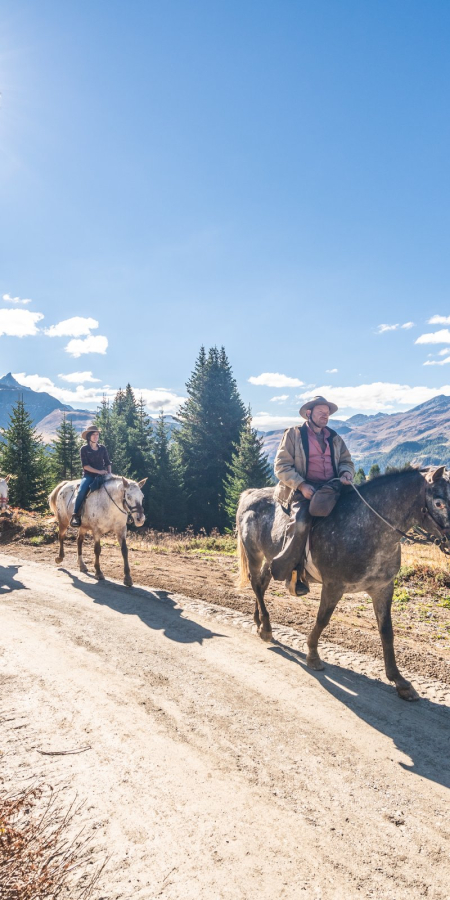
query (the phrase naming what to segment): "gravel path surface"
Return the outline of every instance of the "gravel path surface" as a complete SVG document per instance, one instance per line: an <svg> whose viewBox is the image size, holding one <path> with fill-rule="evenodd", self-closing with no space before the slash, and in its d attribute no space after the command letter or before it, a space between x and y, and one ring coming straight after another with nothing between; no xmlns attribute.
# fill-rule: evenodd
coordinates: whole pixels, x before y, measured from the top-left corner
<svg viewBox="0 0 450 900"><path fill-rule="evenodd" d="M275 643L266 646L254 634L248 613L148 587L129 589L110 581L100 583L81 573L0 553L1 780L6 787L23 785L39 777L87 800L82 816L112 860L102 877L101 898L189 900L285 900L350 900L360 898L447 900L450 892L449 744L450 688L437 680L413 676L423 700L416 704L403 703L385 681L378 658L325 641L321 644L326 671L314 674L305 668L302 634L286 625L274 627ZM76 755L42 756L37 750L63 751L87 746L92 748Z"/></svg>

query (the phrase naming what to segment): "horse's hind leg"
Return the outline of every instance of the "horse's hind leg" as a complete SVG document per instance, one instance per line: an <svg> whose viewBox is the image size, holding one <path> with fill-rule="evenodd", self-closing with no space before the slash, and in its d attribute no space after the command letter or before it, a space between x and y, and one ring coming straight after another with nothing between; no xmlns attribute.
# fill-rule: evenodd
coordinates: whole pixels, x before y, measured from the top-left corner
<svg viewBox="0 0 450 900"><path fill-rule="evenodd" d="M105 577L101 570L100 565L101 544L100 539L96 539L94 545L95 563L94 561L95 575L98 580L105 580Z"/></svg>
<svg viewBox="0 0 450 900"><path fill-rule="evenodd" d="M382 643L386 675L389 680L394 681L399 696L403 699L411 701L418 700L419 696L411 684L400 673L397 666L395 657L393 631L391 615L391 606L394 587L393 582L386 586L377 587L370 591Z"/></svg>
<svg viewBox="0 0 450 900"><path fill-rule="evenodd" d="M131 587L133 583L130 570L128 558L128 550L127 546L126 537L127 534L126 529L124 531L117 534L117 538L120 546L123 558L124 566L124 578L123 583L127 586Z"/></svg>
<svg viewBox="0 0 450 900"><path fill-rule="evenodd" d="M321 660L318 651L318 643L321 633L328 624L331 618L333 612L342 595L343 591L340 586L328 585L323 584L320 603L315 624L307 640L308 651L306 661L308 666L313 669L318 671L324 669L324 665Z"/></svg>
<svg viewBox="0 0 450 900"><path fill-rule="evenodd" d="M250 581L256 597L254 619L259 636L264 640L269 642L272 638L272 631L269 614L264 601L264 595L271 578L270 566L265 562L261 569L261 560L257 561L253 561L249 558Z"/></svg>
<svg viewBox="0 0 450 900"><path fill-rule="evenodd" d="M65 526L59 525L59 555L55 558L55 562L60 565L63 561L65 556L64 547L64 540L67 530L67 525Z"/></svg>
<svg viewBox="0 0 450 900"><path fill-rule="evenodd" d="M78 533L77 542L77 552L78 564L80 571L86 574L88 571L87 567L84 562L82 556L82 550L84 537L86 532L81 530L80 528Z"/></svg>

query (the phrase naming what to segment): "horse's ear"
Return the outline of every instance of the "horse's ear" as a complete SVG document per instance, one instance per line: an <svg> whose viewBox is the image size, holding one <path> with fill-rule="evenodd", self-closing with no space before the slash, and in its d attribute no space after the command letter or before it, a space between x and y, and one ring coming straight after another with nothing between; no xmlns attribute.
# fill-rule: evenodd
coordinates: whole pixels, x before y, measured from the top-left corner
<svg viewBox="0 0 450 900"><path fill-rule="evenodd" d="M432 472L427 474L426 479L430 484L435 482L439 480L444 476L445 470L445 465L439 467Z"/></svg>
<svg viewBox="0 0 450 900"><path fill-rule="evenodd" d="M122 476L122 478L123 484L125 488L128 488L130 483L126 478Z"/></svg>
<svg viewBox="0 0 450 900"><path fill-rule="evenodd" d="M141 490L147 481L149 479L147 478L149 477L147 477L138 482L138 485Z"/></svg>

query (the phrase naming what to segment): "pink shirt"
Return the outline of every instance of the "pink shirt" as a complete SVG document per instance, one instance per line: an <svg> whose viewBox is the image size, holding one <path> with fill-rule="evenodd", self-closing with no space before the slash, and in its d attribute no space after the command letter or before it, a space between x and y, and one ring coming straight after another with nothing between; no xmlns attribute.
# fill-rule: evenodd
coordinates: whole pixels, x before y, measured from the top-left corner
<svg viewBox="0 0 450 900"><path fill-rule="evenodd" d="M324 428L322 432L326 443L326 448L324 452L316 435L310 427L308 427L309 455L308 466L306 478L307 481L328 481L334 478L334 473L331 456L330 446L328 440L330 433L328 429Z"/></svg>

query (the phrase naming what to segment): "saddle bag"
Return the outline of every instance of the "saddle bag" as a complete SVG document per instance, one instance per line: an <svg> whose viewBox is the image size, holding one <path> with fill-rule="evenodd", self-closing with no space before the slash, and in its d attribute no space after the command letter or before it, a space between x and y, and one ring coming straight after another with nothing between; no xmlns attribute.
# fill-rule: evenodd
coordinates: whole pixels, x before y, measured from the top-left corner
<svg viewBox="0 0 450 900"><path fill-rule="evenodd" d="M335 488L331 485L325 484L314 493L309 505L309 514L316 517L326 517L332 512L339 498L340 492L339 488Z"/></svg>

